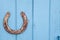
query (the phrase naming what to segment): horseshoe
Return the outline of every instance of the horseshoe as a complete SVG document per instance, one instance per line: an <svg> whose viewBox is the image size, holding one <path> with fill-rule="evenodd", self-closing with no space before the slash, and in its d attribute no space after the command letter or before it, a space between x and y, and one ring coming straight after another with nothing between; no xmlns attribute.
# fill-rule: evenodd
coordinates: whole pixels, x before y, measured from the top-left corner
<svg viewBox="0 0 60 40"><path fill-rule="evenodd" d="M22 27L18 30L13 30L9 27L8 22L8 18L10 17L10 13L8 11L4 18L4 23L3 21L4 28L8 33L15 34L20 34L26 30L28 22L26 14L23 12L21 12L22 20L23 18L23 23Z"/></svg>

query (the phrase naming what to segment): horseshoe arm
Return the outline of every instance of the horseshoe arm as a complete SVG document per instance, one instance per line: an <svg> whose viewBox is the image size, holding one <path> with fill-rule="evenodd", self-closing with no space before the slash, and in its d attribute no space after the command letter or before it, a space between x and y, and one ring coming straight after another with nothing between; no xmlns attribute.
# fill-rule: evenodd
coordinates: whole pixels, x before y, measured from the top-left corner
<svg viewBox="0 0 60 40"><path fill-rule="evenodd" d="M3 22L4 28L7 32L8 32L12 34L20 34L25 31L25 30L27 27L28 22L26 14L23 12L21 12L21 14L23 21L22 27L18 30L13 30L9 27L8 23L8 19L10 15L10 13L8 11L4 18L4 24Z"/></svg>

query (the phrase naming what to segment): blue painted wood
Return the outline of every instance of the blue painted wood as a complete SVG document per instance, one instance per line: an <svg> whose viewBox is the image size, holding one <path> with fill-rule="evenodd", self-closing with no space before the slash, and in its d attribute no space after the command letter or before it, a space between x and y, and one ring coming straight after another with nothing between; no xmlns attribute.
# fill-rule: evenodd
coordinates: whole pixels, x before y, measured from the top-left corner
<svg viewBox="0 0 60 40"><path fill-rule="evenodd" d="M26 16L27 14L28 20L28 25L26 30L24 30L26 31L21 34L17 35L17 40L32 40L32 0L17 0L17 29L19 29L22 25L23 22L21 16L20 15L21 11L25 12Z"/></svg>
<svg viewBox="0 0 60 40"><path fill-rule="evenodd" d="M59 33L60 30L60 26L59 28L60 24L60 20L59 22L60 18L60 14L59 16L60 12L60 0L7 0L3 1L5 0L0 0L0 37L1 35L0 40L59 40L60 38L57 36L60 36L60 31ZM26 16L27 14L28 20L28 25L26 31L21 34L15 35L10 34L4 30L3 23L3 19L6 14L7 11L9 11L11 15L9 19L8 23L11 28L15 30L21 28L21 27L23 23L23 21L21 15L20 16L21 11L25 12Z"/></svg>
<svg viewBox="0 0 60 40"><path fill-rule="evenodd" d="M50 11L50 40L58 40L57 37L60 36L60 0L51 0L51 1L50 5L51 4L50 9L51 13Z"/></svg>
<svg viewBox="0 0 60 40"><path fill-rule="evenodd" d="M15 29L15 0L0 0L0 40L16 40L15 37L15 35L10 34L4 30L3 23L3 19L6 14L7 11L9 11L11 15L8 21L8 23L10 27L10 28Z"/></svg>
<svg viewBox="0 0 60 40"><path fill-rule="evenodd" d="M34 0L34 35L33 33L34 36L34 40L49 40L49 0Z"/></svg>

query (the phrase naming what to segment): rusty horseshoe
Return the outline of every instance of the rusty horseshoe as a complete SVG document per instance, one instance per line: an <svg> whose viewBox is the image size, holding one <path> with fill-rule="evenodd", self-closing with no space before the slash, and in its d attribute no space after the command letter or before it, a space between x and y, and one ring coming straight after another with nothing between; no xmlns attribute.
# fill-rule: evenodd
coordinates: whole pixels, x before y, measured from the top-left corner
<svg viewBox="0 0 60 40"><path fill-rule="evenodd" d="M23 23L22 27L18 30L13 30L9 27L8 23L8 19L10 15L10 13L8 11L7 14L5 16L3 21L5 22L3 22L4 28L8 33L15 34L20 34L26 30L28 22L26 14L23 12L21 12L22 20L23 18Z"/></svg>

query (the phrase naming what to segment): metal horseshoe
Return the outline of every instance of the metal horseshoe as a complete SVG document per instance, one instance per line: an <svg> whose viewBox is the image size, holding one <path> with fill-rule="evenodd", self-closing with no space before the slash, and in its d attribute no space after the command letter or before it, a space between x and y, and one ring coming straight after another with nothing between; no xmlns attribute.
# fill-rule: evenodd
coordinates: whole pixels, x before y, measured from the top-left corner
<svg viewBox="0 0 60 40"><path fill-rule="evenodd" d="M13 30L9 27L8 23L8 19L10 15L10 13L8 11L4 18L4 23L3 21L4 28L8 33L15 34L20 34L26 30L28 22L26 14L23 12L21 12L22 20L23 18L23 23L22 27L18 30Z"/></svg>

